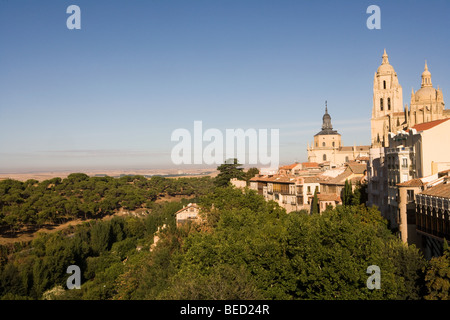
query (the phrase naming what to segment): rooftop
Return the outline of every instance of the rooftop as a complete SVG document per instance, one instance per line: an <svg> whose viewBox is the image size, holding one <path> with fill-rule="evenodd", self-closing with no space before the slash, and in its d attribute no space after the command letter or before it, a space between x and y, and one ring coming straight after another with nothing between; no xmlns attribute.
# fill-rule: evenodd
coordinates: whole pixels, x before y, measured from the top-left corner
<svg viewBox="0 0 450 320"><path fill-rule="evenodd" d="M420 194L437 197L450 199L450 184L448 183L442 183L444 184L440 184L428 189L420 193Z"/></svg>
<svg viewBox="0 0 450 320"><path fill-rule="evenodd" d="M340 196L336 194L320 193L317 195L319 201L332 201L341 202L341 200Z"/></svg>
<svg viewBox="0 0 450 320"><path fill-rule="evenodd" d="M428 130L449 120L450 120L449 118L446 119L436 120L419 124L416 125L411 128L414 129L418 132Z"/></svg>
<svg viewBox="0 0 450 320"><path fill-rule="evenodd" d="M315 162L303 162L302 165L303 168L319 168L319 164Z"/></svg>
<svg viewBox="0 0 450 320"><path fill-rule="evenodd" d="M351 173L358 174L364 174L367 169L367 165L365 164L355 162L351 162L347 164L348 168L353 172Z"/></svg>
<svg viewBox="0 0 450 320"><path fill-rule="evenodd" d="M404 182L402 183L398 183L397 186L404 187L421 187L425 185L427 185L419 178L415 178L417 179L412 179Z"/></svg>
<svg viewBox="0 0 450 320"><path fill-rule="evenodd" d="M289 170L294 168L300 164L298 163L294 163L294 164L283 166L278 169L285 170Z"/></svg>

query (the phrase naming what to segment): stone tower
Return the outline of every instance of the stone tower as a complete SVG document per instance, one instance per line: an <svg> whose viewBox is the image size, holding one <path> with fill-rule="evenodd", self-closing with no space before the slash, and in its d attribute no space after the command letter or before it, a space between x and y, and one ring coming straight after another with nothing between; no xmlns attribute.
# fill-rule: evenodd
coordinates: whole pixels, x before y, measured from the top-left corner
<svg viewBox="0 0 450 320"><path fill-rule="evenodd" d="M329 150L338 149L341 145L341 135L337 131L333 129L331 121L331 117L328 113L327 104L326 102L325 113L322 119L322 130L314 136L314 140L313 145L316 149ZM327 161L331 159L326 157L321 159L317 159L320 161Z"/></svg>
<svg viewBox="0 0 450 320"><path fill-rule="evenodd" d="M409 116L408 122L410 126L426 122L448 118L448 112L445 108L442 91L439 87L437 89L433 88L430 70L429 72L427 64L425 61L425 68L422 74L422 79L421 88L415 92L412 89L410 108L408 116Z"/></svg>
<svg viewBox="0 0 450 320"><path fill-rule="evenodd" d="M399 83L397 75L393 67L389 62L386 50L384 50L384 54L382 56L382 62L374 76L373 87L373 105L371 123L371 143L373 147L378 147L387 146L388 140L387 136L390 131L394 131L394 127L400 126L404 124L405 114L403 107L402 86Z"/></svg>

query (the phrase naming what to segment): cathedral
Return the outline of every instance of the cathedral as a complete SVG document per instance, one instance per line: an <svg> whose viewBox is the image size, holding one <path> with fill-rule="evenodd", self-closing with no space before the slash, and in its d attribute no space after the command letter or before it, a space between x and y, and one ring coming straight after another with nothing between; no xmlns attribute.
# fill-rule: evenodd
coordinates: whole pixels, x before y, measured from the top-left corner
<svg viewBox="0 0 450 320"><path fill-rule="evenodd" d="M327 106L323 118L322 130L314 136L314 141L307 148L308 162L329 163L330 167L339 166L347 162L368 157L370 148L380 148L389 147L389 133L395 133L412 127L416 125L436 120L450 118L450 110L446 110L441 88L435 89L432 84L431 75L426 62L421 81L421 88L415 92L412 89L410 105L403 105L403 92L396 73L385 50L384 51L381 64L374 75L373 84L373 99L371 123L371 146L342 146L341 136L332 126Z"/></svg>
<svg viewBox="0 0 450 320"><path fill-rule="evenodd" d="M403 106L402 88L400 84L396 73L393 67L389 62L388 56L385 49L382 58L382 63L378 68L374 76L373 85L373 105L371 123L371 143L372 147L388 147L388 136L389 132L395 133L402 130L405 130L415 125L435 120L450 118L450 110L444 110L445 105L442 92L440 88L435 89L432 84L431 74L425 61L425 69L422 76L421 88L415 92L412 89L410 105Z"/></svg>

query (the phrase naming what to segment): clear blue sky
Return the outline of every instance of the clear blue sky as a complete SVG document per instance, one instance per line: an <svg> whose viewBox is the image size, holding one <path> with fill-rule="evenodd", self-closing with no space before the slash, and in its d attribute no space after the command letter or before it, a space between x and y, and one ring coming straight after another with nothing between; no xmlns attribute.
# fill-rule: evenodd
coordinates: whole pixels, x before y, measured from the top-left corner
<svg viewBox="0 0 450 320"><path fill-rule="evenodd" d="M320 129L326 99L334 128L340 132L345 145L370 144L370 124L373 78L385 47L403 88L404 102L409 104L411 88L419 89L425 58L432 74L433 85L442 87L446 102L450 91L450 18L450 1L334 1L266 0L139 0L117 1L50 0L46 1L0 0L0 172L25 170L139 168L173 167L169 155L175 143L170 141L172 131L178 128L192 129L194 120L202 120L204 128L280 129L280 163L306 161L306 145ZM68 30L66 8L72 3L81 7L81 30ZM366 8L373 3L381 7L381 30L368 30Z"/></svg>

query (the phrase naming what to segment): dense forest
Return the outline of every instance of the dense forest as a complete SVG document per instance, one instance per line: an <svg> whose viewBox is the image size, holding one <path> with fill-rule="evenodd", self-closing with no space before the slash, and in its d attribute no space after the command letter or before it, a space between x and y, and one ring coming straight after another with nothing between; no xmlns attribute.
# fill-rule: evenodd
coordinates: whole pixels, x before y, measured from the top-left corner
<svg viewBox="0 0 450 320"><path fill-rule="evenodd" d="M112 214L120 208L131 210L149 207L157 197L166 195L173 196L179 195L196 197L205 194L210 191L213 184L213 179L209 177L193 178L167 178L156 176L149 179L142 176L124 176L120 178L107 177L91 177L82 173L72 173L66 179L56 178L39 182L35 180L28 180L24 182L10 179L0 181L0 231L13 233L25 226L40 226L47 223L59 223L70 220L96 218Z"/></svg>
<svg viewBox="0 0 450 320"><path fill-rule="evenodd" d="M326 210L321 215L298 212L287 213L273 201L269 202L252 190L240 190L229 186L211 187L207 179L201 181L209 191L197 199L204 222L177 227L174 214L188 201L154 203L146 203L151 213L144 217L115 217L106 221L91 221L56 233L39 235L30 244L0 249L0 297L6 299L269 299L449 299L450 269L450 256L447 246L443 256L427 261L416 247L405 245L387 228L387 224L376 208L367 208L363 205L348 205ZM78 265L83 273L81 289L67 290L66 281L69 276L65 271L69 265ZM371 265L378 265L381 271L381 289L367 289L367 268ZM155 233L160 237L157 246L153 245ZM66 188L60 187L58 195L67 194ZM47 185L43 193L57 185Z"/></svg>

